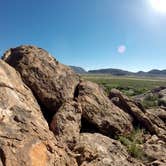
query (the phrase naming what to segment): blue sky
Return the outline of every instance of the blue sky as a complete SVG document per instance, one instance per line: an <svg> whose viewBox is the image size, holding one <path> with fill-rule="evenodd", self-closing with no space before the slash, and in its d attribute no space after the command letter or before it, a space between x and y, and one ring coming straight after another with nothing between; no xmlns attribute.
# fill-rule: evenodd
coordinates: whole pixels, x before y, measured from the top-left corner
<svg viewBox="0 0 166 166"><path fill-rule="evenodd" d="M57 58L61 62L65 64L80 66L86 69L111 68L119 68L127 70L136 71L142 70L146 71L155 68L162 69L166 69L166 14L155 11L149 3L150 0L0 0L0 55L2 55L5 50L11 47L15 47L24 44L36 45L47 50Z"/></svg>

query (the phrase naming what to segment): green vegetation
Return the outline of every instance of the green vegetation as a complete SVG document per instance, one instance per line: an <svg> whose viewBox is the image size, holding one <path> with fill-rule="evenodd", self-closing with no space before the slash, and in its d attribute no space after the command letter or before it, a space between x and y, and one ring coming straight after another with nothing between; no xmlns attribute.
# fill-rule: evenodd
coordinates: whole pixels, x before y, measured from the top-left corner
<svg viewBox="0 0 166 166"><path fill-rule="evenodd" d="M157 95L149 95L146 97L145 98L142 103L142 105L146 108L157 107L159 104L159 99Z"/></svg>
<svg viewBox="0 0 166 166"><path fill-rule="evenodd" d="M129 134L125 136L119 136L118 139L121 143L127 147L127 149L131 156L135 157L136 158L141 160L145 160L146 157L141 146L142 145L144 140L143 139L144 130L139 128L138 128L134 130L132 130L134 131Z"/></svg>
<svg viewBox="0 0 166 166"><path fill-rule="evenodd" d="M83 78L87 80L92 81L101 85L105 88L106 92L109 93L112 88L114 88L118 89L128 96L133 96L145 93L154 88L161 86L165 86L166 84L166 78L154 78L136 77L125 77L106 75L94 75L88 74L90 75L82 75Z"/></svg>

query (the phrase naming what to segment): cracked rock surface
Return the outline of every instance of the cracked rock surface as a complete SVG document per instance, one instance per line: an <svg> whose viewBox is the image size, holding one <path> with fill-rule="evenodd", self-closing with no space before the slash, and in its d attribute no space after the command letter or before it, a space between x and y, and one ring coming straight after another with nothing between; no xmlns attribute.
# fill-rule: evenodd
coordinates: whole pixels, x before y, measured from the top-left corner
<svg viewBox="0 0 166 166"><path fill-rule="evenodd" d="M67 99L74 98L74 92L77 85L79 81L79 76L74 73L70 68L60 63L54 58L46 51L40 48L38 48L34 46L22 46L9 50L4 54L3 59L12 66L18 71L19 71L23 80L33 92L40 103L46 107L47 111L53 112L53 113L57 111L57 109L61 106L63 102L67 100Z"/></svg>
<svg viewBox="0 0 166 166"><path fill-rule="evenodd" d="M87 81L81 81L79 85L78 86L78 100L81 104L83 113L83 117L96 126L98 127L101 132L107 135L120 135L126 133L126 134L132 131L133 128L132 123L132 119L129 115L119 108L112 103L105 94L102 88L98 85L94 83Z"/></svg>
<svg viewBox="0 0 166 166"><path fill-rule="evenodd" d="M66 165L76 165L75 159L68 155L63 146L61 147L49 129L46 121L43 116L39 106L36 101L30 89L23 83L19 74L14 69L4 62L5 61L0 60L0 165L7 166L51 166L55 165L59 166Z"/></svg>
<svg viewBox="0 0 166 166"><path fill-rule="evenodd" d="M95 134L87 133L83 133L80 135L80 139L79 142L75 147L74 151L81 154L81 155L77 157L77 160L80 165L81 166L127 166L145 166L142 163L130 157L124 146L122 146L120 142L109 138L100 134L96 133Z"/></svg>

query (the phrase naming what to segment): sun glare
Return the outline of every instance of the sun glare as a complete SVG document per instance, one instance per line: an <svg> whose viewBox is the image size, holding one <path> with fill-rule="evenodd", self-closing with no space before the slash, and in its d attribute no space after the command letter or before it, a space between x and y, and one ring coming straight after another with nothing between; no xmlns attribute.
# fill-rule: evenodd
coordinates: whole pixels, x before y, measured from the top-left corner
<svg viewBox="0 0 166 166"><path fill-rule="evenodd" d="M150 0L150 1L152 8L153 8L157 11L162 13L166 13L166 0Z"/></svg>

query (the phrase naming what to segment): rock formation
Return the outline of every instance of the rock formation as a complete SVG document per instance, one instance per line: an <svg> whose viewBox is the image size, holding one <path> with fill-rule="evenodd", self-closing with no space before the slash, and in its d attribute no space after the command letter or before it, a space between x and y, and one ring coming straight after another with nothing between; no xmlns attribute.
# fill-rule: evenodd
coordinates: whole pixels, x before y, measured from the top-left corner
<svg viewBox="0 0 166 166"><path fill-rule="evenodd" d="M96 84L88 81L81 81L77 88L78 101L81 103L82 108L83 112L83 116L85 119L99 128L99 130L107 135L119 135L130 132L132 129L132 118L126 113L113 104L104 93L103 89L99 87L100 86Z"/></svg>
<svg viewBox="0 0 166 166"><path fill-rule="evenodd" d="M109 95L110 98L115 104L126 112L130 114L136 121L136 123L138 123L144 126L147 130L151 132L151 134L155 134L162 138L166 141L166 126L163 120L161 119L152 112L154 111L148 111L143 109L143 107L139 104L130 99L126 96L122 94L119 90L113 88ZM116 101L115 99L116 97Z"/></svg>
<svg viewBox="0 0 166 166"><path fill-rule="evenodd" d="M139 95L133 97L134 100L140 102L140 101L142 102L148 100L150 98L151 98L154 100L152 101L156 103L154 104L164 107L166 110L166 86L161 86L163 87L159 87L155 88L148 92L143 94Z"/></svg>
<svg viewBox="0 0 166 166"><path fill-rule="evenodd" d="M43 166L51 166L55 165L59 166L66 165L77 165L74 159L68 155L63 146L61 147L49 129L47 124L43 116L39 106L33 96L31 91L22 81L19 74L11 67L0 59L0 161L1 165L6 166Z"/></svg>
<svg viewBox="0 0 166 166"><path fill-rule="evenodd" d="M22 46L14 49L10 49L4 54L3 59L12 66L20 73L23 80L33 92L35 95L37 99L47 110L47 111L56 112L57 109L62 105L63 101L64 101L70 98L74 98L74 92L79 80L79 77L68 67L62 64L61 64L47 52L43 49L32 46Z"/></svg>
<svg viewBox="0 0 166 166"><path fill-rule="evenodd" d="M165 165L166 161L166 143L157 137L157 136L154 135L149 138L151 139L148 139L145 143L143 148L146 155L153 161L150 165L158 165L160 166Z"/></svg>
<svg viewBox="0 0 166 166"><path fill-rule="evenodd" d="M82 110L80 105L74 101L68 101L63 104L54 116L53 118L50 126L51 130L55 133L55 135L62 143L66 143L70 149L72 149L74 145L75 145L79 138L79 135L81 127L81 120Z"/></svg>
<svg viewBox="0 0 166 166"><path fill-rule="evenodd" d="M161 107L156 110L146 109L139 103L132 100L117 90L112 90L108 98L101 86L94 83L83 80L68 67L60 63L52 57L49 53L42 49L34 46L21 46L16 48L10 49L5 53L0 63L0 156L0 166L80 166L133 166L153 165L161 166L166 164L165 156L166 148L166 111L165 107ZM144 132L142 140L138 141L133 140L133 134L137 126L140 126ZM139 152L141 157L136 157ZM139 147L145 152L139 151ZM162 96L166 93L162 91Z"/></svg>
<svg viewBox="0 0 166 166"><path fill-rule="evenodd" d="M116 166L122 166L120 165L129 166L141 166L145 165L130 157L124 146L122 146L120 142L109 138L100 134L96 134L84 133L80 135L80 139L78 144L75 147L74 151L77 153L82 154L76 158L80 166L111 166L109 165Z"/></svg>

